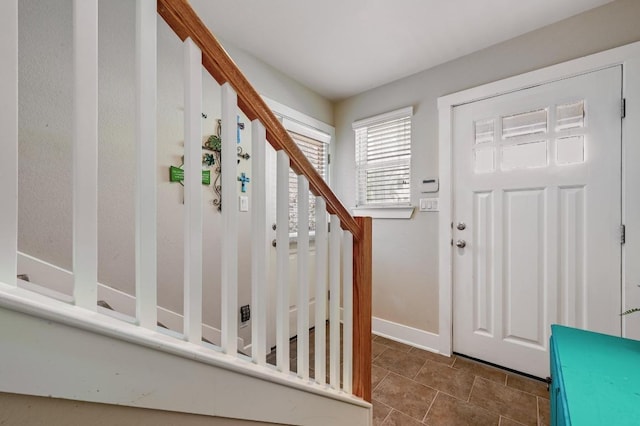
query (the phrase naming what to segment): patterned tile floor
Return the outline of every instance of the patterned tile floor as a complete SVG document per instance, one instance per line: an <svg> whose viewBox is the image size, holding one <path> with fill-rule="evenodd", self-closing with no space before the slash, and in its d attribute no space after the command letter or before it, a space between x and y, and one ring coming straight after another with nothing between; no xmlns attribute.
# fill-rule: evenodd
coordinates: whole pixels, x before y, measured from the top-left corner
<svg viewBox="0 0 640 426"><path fill-rule="evenodd" d="M549 396L545 383L457 356L447 357L419 349L375 335L372 342L372 389L374 426L418 426L422 425L439 426L480 426L549 425ZM290 346L291 368L296 371L296 343L294 339ZM313 376L313 359L314 349L312 344L310 355L310 375ZM270 363L275 364L275 352L267 356ZM312 332L309 341L314 342Z"/></svg>
<svg viewBox="0 0 640 426"><path fill-rule="evenodd" d="M447 357L422 350L375 335L373 339L373 360L372 375L374 418L374 425L388 426L439 425L498 425L502 426L521 425L549 425L549 398L545 383L457 356Z"/></svg>

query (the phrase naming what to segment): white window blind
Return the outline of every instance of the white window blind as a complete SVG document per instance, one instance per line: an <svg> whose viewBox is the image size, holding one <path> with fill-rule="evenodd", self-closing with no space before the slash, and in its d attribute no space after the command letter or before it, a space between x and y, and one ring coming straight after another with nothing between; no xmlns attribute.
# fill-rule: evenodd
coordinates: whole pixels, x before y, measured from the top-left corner
<svg viewBox="0 0 640 426"><path fill-rule="evenodd" d="M356 140L356 201L358 207L365 206L376 207L406 205L410 204L410 171L411 149L411 125L412 107L402 109L352 123Z"/></svg>
<svg viewBox="0 0 640 426"><path fill-rule="evenodd" d="M290 131L290 135L322 178L326 180L327 156L327 144L321 141ZM290 169L289 178L289 233L298 233L298 186L297 175ZM315 222L315 197L311 194L309 198L309 226L310 230L314 231L316 227Z"/></svg>

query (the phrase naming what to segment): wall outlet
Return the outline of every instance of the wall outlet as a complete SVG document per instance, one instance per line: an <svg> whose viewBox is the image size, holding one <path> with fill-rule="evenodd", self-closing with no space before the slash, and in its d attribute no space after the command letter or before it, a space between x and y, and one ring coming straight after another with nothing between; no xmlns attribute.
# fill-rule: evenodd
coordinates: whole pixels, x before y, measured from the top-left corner
<svg viewBox="0 0 640 426"><path fill-rule="evenodd" d="M250 319L250 305L244 305L240 307L240 319L242 323L248 322Z"/></svg>

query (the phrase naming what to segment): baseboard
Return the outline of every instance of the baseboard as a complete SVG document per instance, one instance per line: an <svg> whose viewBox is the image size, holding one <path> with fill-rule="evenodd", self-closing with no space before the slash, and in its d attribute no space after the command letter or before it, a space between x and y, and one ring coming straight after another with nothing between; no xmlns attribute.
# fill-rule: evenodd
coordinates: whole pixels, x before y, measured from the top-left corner
<svg viewBox="0 0 640 426"><path fill-rule="evenodd" d="M432 352L439 353L439 335L433 333L408 326L379 318L373 316L372 321L372 328L373 334L377 335L402 343Z"/></svg>
<svg viewBox="0 0 640 426"><path fill-rule="evenodd" d="M70 296L73 292L73 273L69 271L24 253L18 252L18 274L29 274L31 281L30 290L35 286L40 286L46 289ZM135 308L136 297L104 284L98 283L98 300L105 300L116 312L135 318ZM157 316L159 321L171 330L179 333L183 333L183 315L158 306ZM207 324L203 324L203 337L220 346L221 338L221 330ZM238 348L245 348L244 339L238 337Z"/></svg>

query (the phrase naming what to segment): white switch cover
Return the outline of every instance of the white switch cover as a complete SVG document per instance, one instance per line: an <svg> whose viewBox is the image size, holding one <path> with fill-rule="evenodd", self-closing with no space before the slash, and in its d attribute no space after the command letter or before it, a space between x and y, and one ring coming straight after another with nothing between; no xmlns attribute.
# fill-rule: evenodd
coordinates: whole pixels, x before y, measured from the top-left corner
<svg viewBox="0 0 640 426"><path fill-rule="evenodd" d="M433 212L438 212L439 210L439 199L437 198L422 198L424 199L420 199L420 211Z"/></svg>
<svg viewBox="0 0 640 426"><path fill-rule="evenodd" d="M248 212L249 208L249 203L248 196L239 196L239 211L244 212Z"/></svg>

